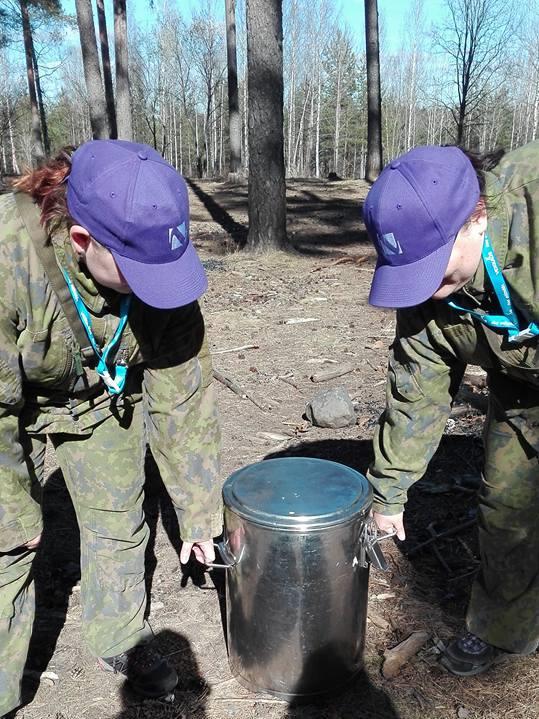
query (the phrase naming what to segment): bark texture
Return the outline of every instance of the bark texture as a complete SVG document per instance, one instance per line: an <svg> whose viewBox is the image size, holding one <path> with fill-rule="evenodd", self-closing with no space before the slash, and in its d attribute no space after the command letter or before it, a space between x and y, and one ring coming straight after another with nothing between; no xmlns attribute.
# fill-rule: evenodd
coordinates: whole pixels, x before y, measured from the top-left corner
<svg viewBox="0 0 539 719"><path fill-rule="evenodd" d="M106 111L106 107L101 75L92 10L91 0L75 0L83 61L85 80L88 96L90 119L93 139L109 139L109 130Z"/></svg>
<svg viewBox="0 0 539 719"><path fill-rule="evenodd" d="M118 138L128 140L133 140L132 117L128 64L127 23L126 8L126 0L114 0L114 26L115 48L116 78L116 114Z"/></svg>
<svg viewBox="0 0 539 719"><path fill-rule="evenodd" d="M110 131L110 137L113 139L117 138L116 116L110 57L109 44L104 4L104 0L96 0L99 31L105 95L107 114Z"/></svg>
<svg viewBox="0 0 539 719"><path fill-rule="evenodd" d="M365 0L366 55L367 67L367 95L368 113L367 146L366 180L372 182L379 176L382 168L381 106L380 66L379 55L378 11L377 0Z"/></svg>
<svg viewBox="0 0 539 719"><path fill-rule="evenodd" d="M44 160L45 154L43 146L40 118L40 113L38 105L35 81L33 58L34 54L32 33L29 16L27 0L20 0L20 5L23 33L28 86L31 111L31 124L32 146L31 152L32 162L34 166L38 165Z"/></svg>
<svg viewBox="0 0 539 719"><path fill-rule="evenodd" d="M286 218L283 122L283 55L282 0L247 0L248 103L249 187L248 191L249 209L249 230L247 244L251 249L264 250L283 248L286 244Z"/></svg>
<svg viewBox="0 0 539 719"><path fill-rule="evenodd" d="M230 164L229 171L232 176L239 172L241 165L241 124L239 102L237 67L236 36L235 7L235 0L226 0L227 47L228 87L229 125Z"/></svg>

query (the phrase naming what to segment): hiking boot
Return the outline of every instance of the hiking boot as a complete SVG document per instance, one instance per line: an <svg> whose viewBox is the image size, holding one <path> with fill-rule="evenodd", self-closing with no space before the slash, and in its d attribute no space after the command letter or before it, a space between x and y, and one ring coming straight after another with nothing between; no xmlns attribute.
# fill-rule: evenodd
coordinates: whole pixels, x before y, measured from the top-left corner
<svg viewBox="0 0 539 719"><path fill-rule="evenodd" d="M142 695L155 698L163 697L172 693L178 682L178 676L175 670L167 660L157 651L148 644L139 645L116 656L105 658L99 658L98 662L103 670L121 674L126 677L133 690Z"/></svg>
<svg viewBox="0 0 539 719"><path fill-rule="evenodd" d="M470 632L466 633L449 643L443 652L439 662L451 673L460 676L473 676L484 672L503 657L507 653L485 642Z"/></svg>

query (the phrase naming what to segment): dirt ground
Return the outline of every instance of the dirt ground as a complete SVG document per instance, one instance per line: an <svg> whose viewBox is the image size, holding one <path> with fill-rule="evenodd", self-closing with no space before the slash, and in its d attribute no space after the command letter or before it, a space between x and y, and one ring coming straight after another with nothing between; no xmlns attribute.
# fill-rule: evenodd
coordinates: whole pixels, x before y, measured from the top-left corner
<svg viewBox="0 0 539 719"><path fill-rule="evenodd" d="M118 677L100 672L81 640L77 526L61 476L52 466L45 496L46 533L36 572L38 608L25 685L27 705L17 713L17 719L226 719L448 719L531 719L539 716L538 656L510 659L484 676L465 680L449 676L436 664L440 644L461 628L470 584L478 563L475 527L475 494L481 463L481 429L486 397L480 372L471 370L426 477L413 489L407 511L407 542L385 542L389 572L371 571L364 672L346 692L311 706L293 707L271 696L250 694L233 679L228 668L222 620L223 591L222 574L180 569L177 527L151 461L148 465L147 515L153 534L147 556L151 622L161 648L178 669L181 679L174 703L142 701L131 695ZM252 256L238 250L246 238L246 186L205 181L192 184L192 235L209 272L210 288L203 302L216 369L242 387L245 399L218 382L223 431L223 478L243 465L268 457L295 454L333 459L364 471L370 462L372 432L383 406L387 347L395 330L393 314L368 307L367 298L374 259L359 218L360 201L367 189L363 182L296 181L288 183L289 236L297 252ZM339 430L312 428L303 417L305 406L316 391L327 386L345 386L356 405L357 425ZM416 630L428 631L429 641L393 680L385 679L381 672L383 653ZM355 371L322 385L309 379L316 371L351 362ZM463 529L434 544L415 550L430 534L463 525Z"/></svg>

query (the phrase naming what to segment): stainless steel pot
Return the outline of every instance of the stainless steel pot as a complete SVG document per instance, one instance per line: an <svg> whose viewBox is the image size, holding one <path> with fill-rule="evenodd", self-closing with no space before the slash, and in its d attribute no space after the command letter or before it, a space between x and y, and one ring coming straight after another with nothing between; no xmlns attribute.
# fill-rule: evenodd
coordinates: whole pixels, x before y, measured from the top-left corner
<svg viewBox="0 0 539 719"><path fill-rule="evenodd" d="M372 502L371 489L365 477L349 467L334 462L309 458L279 458L246 466L230 476L224 485L225 523L225 540L219 547L224 564L213 566L226 568L228 653L231 670L238 681L249 690L268 692L288 699L303 698L332 691L347 683L361 669L366 623L369 560L384 569L384 562L368 517Z"/></svg>

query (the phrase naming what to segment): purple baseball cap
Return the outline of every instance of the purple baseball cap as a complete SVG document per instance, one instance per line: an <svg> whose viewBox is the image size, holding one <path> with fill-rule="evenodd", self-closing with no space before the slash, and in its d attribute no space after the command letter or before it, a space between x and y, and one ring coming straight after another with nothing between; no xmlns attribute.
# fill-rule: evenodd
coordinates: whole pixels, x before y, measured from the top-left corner
<svg viewBox="0 0 539 719"><path fill-rule="evenodd" d="M411 150L386 166L369 191L363 207L363 217L368 233L376 248L378 259L370 291L369 301L371 305L394 308L414 306L424 302L434 294L442 282L457 234L475 210L480 194L476 173L468 157L457 147L422 146Z"/></svg>
<svg viewBox="0 0 539 719"><path fill-rule="evenodd" d="M189 238L189 208L187 187L184 179L159 153L147 145L119 140L93 140L82 145L73 153L71 172L67 181L67 205L72 218L87 230L98 243L110 250L121 272L135 295L150 306L165 309L186 305L199 298L207 288L207 279L203 267Z"/></svg>

